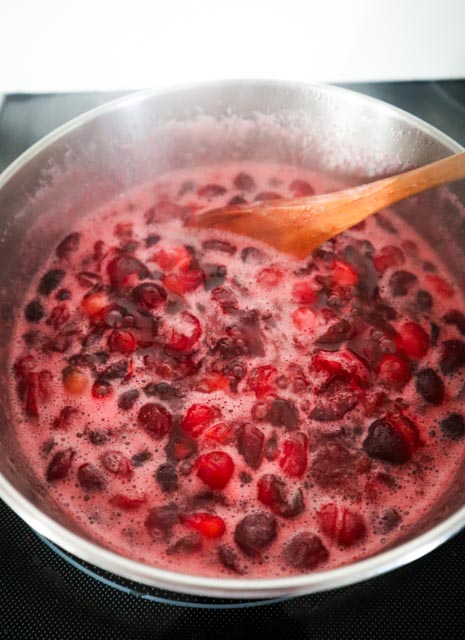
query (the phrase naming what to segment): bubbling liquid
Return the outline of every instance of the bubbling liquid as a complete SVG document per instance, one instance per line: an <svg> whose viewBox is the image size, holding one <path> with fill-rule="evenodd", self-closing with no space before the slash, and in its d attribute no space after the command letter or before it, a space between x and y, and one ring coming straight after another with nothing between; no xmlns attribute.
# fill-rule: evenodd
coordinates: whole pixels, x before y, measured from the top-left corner
<svg viewBox="0 0 465 640"><path fill-rule="evenodd" d="M208 576L274 577L339 566L376 553L405 534L426 513L451 482L462 459L465 426L461 412L462 371L465 364L465 305L461 294L432 248L391 212L385 211L328 242L301 263L247 238L186 227L183 221L203 210L235 202L329 192L343 186L325 176L286 166L241 163L168 174L92 212L60 242L32 283L17 321L11 349L11 395L18 438L32 468L60 508L95 540L122 555L164 568Z"/></svg>

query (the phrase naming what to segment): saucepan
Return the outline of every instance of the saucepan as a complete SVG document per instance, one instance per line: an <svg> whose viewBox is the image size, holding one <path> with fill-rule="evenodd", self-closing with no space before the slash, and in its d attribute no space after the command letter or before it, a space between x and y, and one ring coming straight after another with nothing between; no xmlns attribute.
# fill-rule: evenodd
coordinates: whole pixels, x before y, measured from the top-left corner
<svg viewBox="0 0 465 640"><path fill-rule="evenodd" d="M261 160L283 162L327 172L353 185L430 162L463 149L460 145L426 123L387 104L353 92L328 86L266 81L230 81L162 91L145 91L100 107L59 128L28 150L0 176L0 497L36 531L81 560L127 579L173 591L222 598L269 598L325 590L365 580L416 559L441 544L465 525L465 461L447 490L414 527L387 549L366 559L339 568L288 577L262 579L205 577L165 570L123 557L100 545L66 516L49 496L44 479L35 477L19 448L12 423L8 389L8 350L14 318L31 279L55 243L81 216L127 190L169 170L234 160ZM452 273L461 276L465 271L465 221L459 205L465 205L465 184L457 183L449 188L453 196L445 202L433 191L399 205L395 212L404 217L436 248ZM465 286L463 276L456 280Z"/></svg>

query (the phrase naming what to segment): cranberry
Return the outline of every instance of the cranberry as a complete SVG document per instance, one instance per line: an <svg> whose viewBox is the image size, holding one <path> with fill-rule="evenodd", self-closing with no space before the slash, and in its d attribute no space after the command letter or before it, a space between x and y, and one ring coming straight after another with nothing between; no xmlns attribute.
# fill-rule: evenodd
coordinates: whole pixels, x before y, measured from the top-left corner
<svg viewBox="0 0 465 640"><path fill-rule="evenodd" d="M101 399L112 395L113 391L112 387L110 383L104 380L97 379L92 386L91 392L93 397L97 399Z"/></svg>
<svg viewBox="0 0 465 640"><path fill-rule="evenodd" d="M78 468L78 474L77 474L79 483L84 490L94 492L103 491L107 485L107 481L103 475L95 466L90 463L85 463Z"/></svg>
<svg viewBox="0 0 465 640"><path fill-rule="evenodd" d="M146 528L151 536L155 537L158 532L161 532L165 537L169 537L175 524L179 523L179 509L177 505L173 503L160 506L151 509L145 523Z"/></svg>
<svg viewBox="0 0 465 640"><path fill-rule="evenodd" d="M204 430L214 420L218 413L218 409L207 405L195 404L190 406L180 424L183 429L193 437L198 437Z"/></svg>
<svg viewBox="0 0 465 640"><path fill-rule="evenodd" d="M279 193L271 191L265 191L261 192L255 196L255 201L260 201L277 200L282 198L282 197Z"/></svg>
<svg viewBox="0 0 465 640"><path fill-rule="evenodd" d="M404 351L410 358L419 359L426 355L429 347L429 339L427 334L423 328L419 324L412 322L405 322L401 327L399 331L401 344Z"/></svg>
<svg viewBox="0 0 465 640"><path fill-rule="evenodd" d="M110 472L121 477L123 479L129 479L133 476L133 471L131 463L121 452L114 450L107 450L100 456L100 460L105 469Z"/></svg>
<svg viewBox="0 0 465 640"><path fill-rule="evenodd" d="M165 287L176 294L182 296L186 293L192 292L203 284L205 280L205 275L203 271L199 269L195 269L193 270L185 271L178 274L173 273L166 276L163 281Z"/></svg>
<svg viewBox="0 0 465 640"><path fill-rule="evenodd" d="M246 516L237 524L234 534L234 540L238 547L247 555L251 557L260 557L262 551L272 543L276 537L277 533L277 524L274 515L264 512L256 512Z"/></svg>
<svg viewBox="0 0 465 640"><path fill-rule="evenodd" d="M101 380L112 380L120 378L124 378L128 375L129 363L125 360L120 360L113 363L104 369L100 376Z"/></svg>
<svg viewBox="0 0 465 640"><path fill-rule="evenodd" d="M228 204L230 206L242 205L247 203L247 199L239 195L236 195L229 199Z"/></svg>
<svg viewBox="0 0 465 640"><path fill-rule="evenodd" d="M423 290L419 290L415 297L414 303L417 309L425 312L431 310L433 303L433 299L431 295L428 291ZM465 326L465 316L463 316L464 320L464 328Z"/></svg>
<svg viewBox="0 0 465 640"><path fill-rule="evenodd" d="M168 458L177 461L186 459L192 456L197 450L197 443L184 432L177 432L171 434L169 441L165 448Z"/></svg>
<svg viewBox="0 0 465 640"><path fill-rule="evenodd" d="M51 295L49 294L58 287L65 275L65 272L61 269L52 269L44 274L41 278L39 284L38 288L38 292L45 296Z"/></svg>
<svg viewBox="0 0 465 640"><path fill-rule="evenodd" d="M306 181L302 179L294 179L291 183L289 187L295 198L296 197L310 196L314 195L314 190L312 186Z"/></svg>
<svg viewBox="0 0 465 640"><path fill-rule="evenodd" d="M125 330L119 329L115 329L110 335L108 340L108 344L110 351L128 354L133 352L137 349L137 344L136 340L134 336L131 332Z"/></svg>
<svg viewBox="0 0 465 640"><path fill-rule="evenodd" d="M374 220L376 221L377 225L389 233L390 233L394 235L398 233L396 229L392 224L388 218L383 215L379 213L374 216Z"/></svg>
<svg viewBox="0 0 465 640"><path fill-rule="evenodd" d="M291 316L293 324L300 334L311 334L315 331L317 320L315 313L311 309L307 307L299 307L293 311Z"/></svg>
<svg viewBox="0 0 465 640"><path fill-rule="evenodd" d="M252 370L247 379L248 387L253 390L257 398L262 398L275 389L275 382L278 373L276 367L268 365L263 365Z"/></svg>
<svg viewBox="0 0 465 640"><path fill-rule="evenodd" d="M156 234L149 234L145 240L145 244L146 248L150 248L155 245L159 242L161 238L160 235Z"/></svg>
<svg viewBox="0 0 465 640"><path fill-rule="evenodd" d="M124 410L128 410L132 408L139 396L139 391L136 389L131 389L121 394L118 399L118 407Z"/></svg>
<svg viewBox="0 0 465 640"><path fill-rule="evenodd" d="M272 266L270 267L265 267L259 271L256 278L259 285L266 289L271 289L275 287L282 281L284 277L284 273L277 267Z"/></svg>
<svg viewBox="0 0 465 640"><path fill-rule="evenodd" d="M417 276L411 273L404 270L400 270L395 272L390 276L389 281L389 285L392 295L396 297L404 296L416 285L417 281Z"/></svg>
<svg viewBox="0 0 465 640"><path fill-rule="evenodd" d="M283 557L285 562L290 566L295 569L306 571L313 569L317 566L327 561L329 553L319 537L310 532L305 531L294 535L284 548Z"/></svg>
<svg viewBox="0 0 465 640"><path fill-rule="evenodd" d="M232 441L234 431L232 426L221 422L206 428L203 433L203 437L205 441L212 441L216 443L226 444Z"/></svg>
<svg viewBox="0 0 465 640"><path fill-rule="evenodd" d="M48 466L46 474L46 481L51 482L58 480L62 480L68 476L75 453L71 447L67 449L56 452Z"/></svg>
<svg viewBox="0 0 465 640"><path fill-rule="evenodd" d="M68 405L63 408L60 412L59 416L54 419L52 425L53 429L63 430L67 430L71 425L75 416L78 414L78 410L73 407Z"/></svg>
<svg viewBox="0 0 465 640"><path fill-rule="evenodd" d="M87 315L91 318L95 316L100 317L99 315L108 305L108 299L106 294L102 292L98 292L85 295L81 302L81 306Z"/></svg>
<svg viewBox="0 0 465 640"><path fill-rule="evenodd" d="M47 324L51 325L56 329L60 326L64 324L69 320L70 316L70 312L66 304L59 304L52 309L49 316L47 320Z"/></svg>
<svg viewBox="0 0 465 640"><path fill-rule="evenodd" d="M159 285L154 283L142 283L135 287L132 292L132 298L140 308L149 310L158 308L166 301L167 295L165 289Z"/></svg>
<svg viewBox="0 0 465 640"><path fill-rule="evenodd" d="M406 360L394 354L385 354L380 360L378 366L379 376L382 381L392 386L400 388L406 384L411 377L410 366Z"/></svg>
<svg viewBox="0 0 465 640"><path fill-rule="evenodd" d="M216 391L226 391L231 388L231 384L229 378L224 375L220 373L213 373L207 375L203 377L199 384L199 390L204 392L209 393Z"/></svg>
<svg viewBox="0 0 465 640"><path fill-rule="evenodd" d="M234 179L233 183L236 188L241 191L252 191L256 189L256 184L252 176L245 172L239 172Z"/></svg>
<svg viewBox="0 0 465 640"><path fill-rule="evenodd" d="M187 352L191 350L202 334L201 326L199 320L194 316L188 312L184 311L181 315L181 321L183 325L190 325L190 334L186 334L176 330L175 328L171 328L165 347L176 352Z"/></svg>
<svg viewBox="0 0 465 640"><path fill-rule="evenodd" d="M337 259L333 261L331 272L331 277L334 283L342 287L348 287L356 285L359 281L359 277L357 272L354 267L350 264L341 260Z"/></svg>
<svg viewBox="0 0 465 640"><path fill-rule="evenodd" d="M292 499L288 498L286 486L284 482L273 474L266 474L260 478L257 484L258 494L258 500L270 508L275 514L285 518L292 518L297 516L303 512L305 508L303 498L302 492L299 488L295 493Z"/></svg>
<svg viewBox="0 0 465 640"><path fill-rule="evenodd" d="M62 288L58 291L55 297L58 301L62 301L69 300L71 297L71 292L67 289Z"/></svg>
<svg viewBox="0 0 465 640"><path fill-rule="evenodd" d="M450 340L443 342L440 361L440 369L443 374L451 374L465 366L465 343L458 340Z"/></svg>
<svg viewBox="0 0 465 640"><path fill-rule="evenodd" d="M317 344L322 345L336 345L346 341L352 337L354 330L352 326L348 321L343 319L330 326L325 333L320 336L317 341Z"/></svg>
<svg viewBox="0 0 465 640"><path fill-rule="evenodd" d="M197 463L197 474L200 479L212 489L222 490L227 485L234 471L234 463L231 457L227 453L220 451L215 451L199 456Z"/></svg>
<svg viewBox="0 0 465 640"><path fill-rule="evenodd" d="M214 539L221 537L226 532L226 527L223 519L218 516L207 513L200 512L181 517L182 523L198 532L204 537Z"/></svg>
<svg viewBox="0 0 465 640"><path fill-rule="evenodd" d="M184 536L180 538L172 545L167 549L167 555L178 554L185 554L189 555L202 549L202 539L199 533L195 532L194 533Z"/></svg>
<svg viewBox="0 0 465 640"><path fill-rule="evenodd" d="M98 274L93 272L85 271L81 271L76 276L79 283L84 289L88 289L101 286L102 282L102 277Z"/></svg>
<svg viewBox="0 0 465 640"><path fill-rule="evenodd" d="M286 428L287 432L297 428L300 421L298 411L294 403L290 400L279 398L275 398L272 402L266 414L265 419L273 425L278 427L282 426Z"/></svg>
<svg viewBox="0 0 465 640"><path fill-rule="evenodd" d="M153 438L158 440L162 438L171 430L172 424L172 415L163 405L155 403L145 403L140 409L138 415L138 424L146 430Z"/></svg>
<svg viewBox="0 0 465 640"><path fill-rule="evenodd" d="M229 288L225 287L218 287L212 290L211 295L212 299L219 304L224 313L231 313L239 309L239 304L237 298L233 292Z"/></svg>
<svg viewBox="0 0 465 640"><path fill-rule="evenodd" d="M203 198L212 199L223 195L227 192L226 188L220 185L216 184L208 184L201 187L197 190L197 195Z"/></svg>
<svg viewBox="0 0 465 640"><path fill-rule="evenodd" d="M205 289L208 291L216 288L223 284L226 278L227 274L227 268L223 265L214 264L206 263L208 264L203 264L204 282Z"/></svg>
<svg viewBox="0 0 465 640"><path fill-rule="evenodd" d="M340 507L333 503L329 503L320 508L317 514L321 529L325 535L334 540L341 546L350 546L358 542L364 538L366 534L366 527L362 516L357 512L344 507Z"/></svg>
<svg viewBox="0 0 465 640"><path fill-rule="evenodd" d="M298 432L289 437L283 442L281 454L279 458L279 465L286 475L292 477L300 477L304 474L307 466L308 437L302 432Z"/></svg>
<svg viewBox="0 0 465 640"><path fill-rule="evenodd" d="M160 486L163 492L168 493L178 490L178 477L175 466L170 463L164 463L158 467L155 474L155 478L157 482Z"/></svg>
<svg viewBox="0 0 465 640"><path fill-rule="evenodd" d="M416 379L415 384L417 392L428 402L435 405L440 405L444 400L445 391L443 382L440 376L431 368L426 368L419 371L416 375Z"/></svg>
<svg viewBox="0 0 465 640"><path fill-rule="evenodd" d="M146 462L152 459L152 455L148 450L144 450L132 456L131 461L134 467L139 467L143 466Z"/></svg>
<svg viewBox="0 0 465 640"><path fill-rule="evenodd" d="M146 503L146 499L145 495L133 496L129 496L125 494L116 494L108 501L115 507L127 510L137 509Z"/></svg>
<svg viewBox="0 0 465 640"><path fill-rule="evenodd" d="M405 257L401 249L392 245L386 245L373 258L373 262L376 269L379 273L384 273L389 268L402 266L405 261Z"/></svg>
<svg viewBox="0 0 465 640"><path fill-rule="evenodd" d="M240 256L242 261L248 264L254 264L258 265L262 264L266 261L266 257L264 253L255 247L245 247L241 252Z"/></svg>
<svg viewBox="0 0 465 640"><path fill-rule="evenodd" d="M381 517L379 522L380 528L380 532L383 534L387 534L391 532L395 528L399 525L403 518L395 508L390 508L385 511Z"/></svg>
<svg viewBox="0 0 465 640"><path fill-rule="evenodd" d="M459 331L463 335L465 335L465 314L464 314L458 310L454 309L447 312L442 320L448 324L454 325Z"/></svg>
<svg viewBox="0 0 465 640"><path fill-rule="evenodd" d="M356 390L351 388L342 382L335 380L326 386L325 391L326 394L324 398L320 398L309 414L310 419L321 422L325 422L338 420L342 418L355 407L359 399L359 395Z"/></svg>
<svg viewBox="0 0 465 640"><path fill-rule="evenodd" d="M150 273L145 265L133 256L125 254L120 254L113 258L107 265L107 272L112 286L118 289L134 284L134 279L144 279L150 277Z"/></svg>
<svg viewBox="0 0 465 640"><path fill-rule="evenodd" d="M369 428L368 434L363 443L363 448L369 457L381 460L395 464L401 464L410 460L413 451L418 444L419 440L418 430L412 421L404 416L395 417L393 416L386 416L373 422Z"/></svg>
<svg viewBox="0 0 465 640"><path fill-rule="evenodd" d="M458 440L462 438L465 434L465 421L462 415L457 413L452 413L454 414L450 414L440 422L441 431L446 437L452 440Z"/></svg>
<svg viewBox="0 0 465 640"><path fill-rule="evenodd" d="M264 436L261 430L252 424L246 423L239 428L237 434L237 444L238 452L241 454L245 461L251 468L256 469L260 466L262 460L264 440Z"/></svg>
<svg viewBox="0 0 465 640"><path fill-rule="evenodd" d="M65 237L58 245L56 249L56 254L59 259L64 259L69 257L70 255L78 250L80 243L80 233L74 232Z"/></svg>
<svg viewBox="0 0 465 640"><path fill-rule="evenodd" d="M242 574L243 572L240 566L240 562L238 557L231 547L224 545L219 545L217 549L218 558L223 567L237 574Z"/></svg>
<svg viewBox="0 0 465 640"><path fill-rule="evenodd" d="M317 299L317 294L314 283L310 281L300 281L295 283L292 289L292 299L299 304L310 304L314 303Z"/></svg>
<svg viewBox="0 0 465 640"><path fill-rule="evenodd" d="M228 242L216 239L210 239L202 242L202 247L204 251L212 250L221 252L230 255L234 255L237 251L236 247Z"/></svg>
<svg viewBox="0 0 465 640"><path fill-rule="evenodd" d="M36 299L28 303L25 308L24 313L26 320L31 323L38 323L46 314L44 309L40 300Z"/></svg>
<svg viewBox="0 0 465 640"><path fill-rule="evenodd" d="M450 298L454 295L454 291L450 284L441 277L437 275L433 274L427 274L424 279L430 284L434 291L437 295L443 298Z"/></svg>
<svg viewBox="0 0 465 640"><path fill-rule="evenodd" d="M147 224L158 223L169 221L175 218L181 218L186 210L184 208L174 203L167 200L163 200L147 210L144 214L144 217Z"/></svg>
<svg viewBox="0 0 465 640"><path fill-rule="evenodd" d="M191 265L192 257L186 246L180 245L166 249L161 249L154 254L153 258L160 266L162 270L166 272L177 271L183 271L188 270Z"/></svg>

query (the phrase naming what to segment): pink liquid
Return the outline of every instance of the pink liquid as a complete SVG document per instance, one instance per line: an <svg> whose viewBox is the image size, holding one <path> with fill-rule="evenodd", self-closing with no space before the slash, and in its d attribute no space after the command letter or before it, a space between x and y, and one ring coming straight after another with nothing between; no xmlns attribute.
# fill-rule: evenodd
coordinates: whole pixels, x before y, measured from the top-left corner
<svg viewBox="0 0 465 640"><path fill-rule="evenodd" d="M442 321L449 310L465 310L464 301L432 249L404 223L389 212L341 235L301 264L257 243L215 232L198 232L182 226L185 213L223 205L236 195L248 200L270 190L282 196L303 195L307 186L292 181L305 180L318 194L341 187L322 176L289 167L245 164L171 174L89 214L77 230L80 242L69 241L49 257L26 296L25 311L19 315L11 351L12 380L11 391L19 439L32 467L61 508L98 542L124 555L160 567L206 575L269 577L339 566L378 552L401 536L420 519L450 483L464 452L460 421L440 424L451 414L460 414L461 361L449 367L443 342L460 339L459 321ZM234 469L222 468L210 481L202 471L199 456L220 450ZM144 303L131 291L143 282L156 282L167 298ZM124 252L142 262L125 280L108 265ZM139 410L149 402L158 405L156 428L148 428ZM259 511L265 539L240 522ZM206 406L201 419L192 424L184 417L192 405ZM71 464L57 469L57 453L72 449ZM420 371L432 368L444 383L434 383ZM392 426L381 425L370 440L370 424L386 419ZM111 303L116 306L103 322L102 309ZM51 269L65 272L58 276L42 279ZM400 270L411 275L403 279L392 275Z"/></svg>

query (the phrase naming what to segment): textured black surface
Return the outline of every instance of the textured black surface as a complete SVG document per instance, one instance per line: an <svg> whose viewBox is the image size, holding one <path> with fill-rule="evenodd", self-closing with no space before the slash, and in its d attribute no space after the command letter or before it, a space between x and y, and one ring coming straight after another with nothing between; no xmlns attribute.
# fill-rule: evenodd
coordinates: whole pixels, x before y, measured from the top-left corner
<svg viewBox="0 0 465 640"><path fill-rule="evenodd" d="M41 540L7 507L0 501L0 638L12 639L83 640L119 640L197 638L241 640L247 638L311 639L438 638L465 638L465 532L421 560L389 574L352 587L260 607L226 610L211 610L188 608L148 601L134 593L124 593L82 572L54 552ZM0 117L0 170L36 140L72 117L113 97L108 94L76 94L63 96L9 96ZM465 144L465 82L444 83L390 83L352 86L356 90L370 94L413 112ZM100 572L108 580L116 579Z"/></svg>

